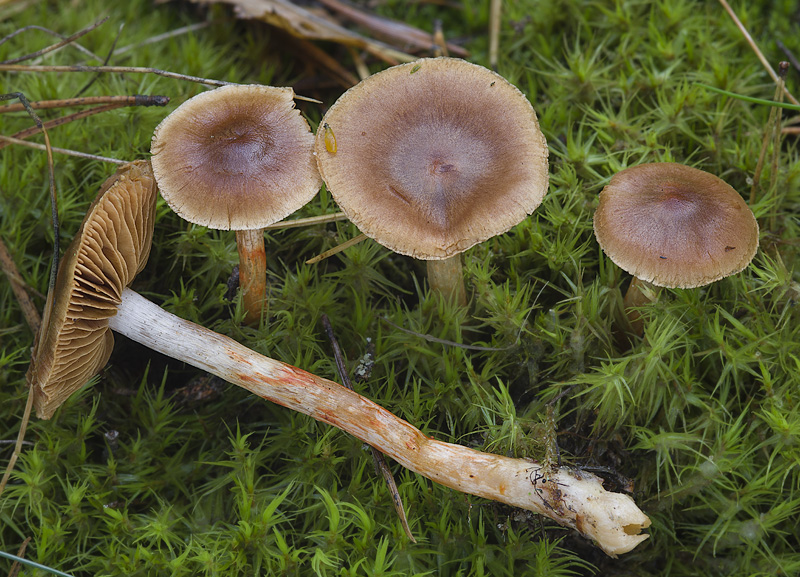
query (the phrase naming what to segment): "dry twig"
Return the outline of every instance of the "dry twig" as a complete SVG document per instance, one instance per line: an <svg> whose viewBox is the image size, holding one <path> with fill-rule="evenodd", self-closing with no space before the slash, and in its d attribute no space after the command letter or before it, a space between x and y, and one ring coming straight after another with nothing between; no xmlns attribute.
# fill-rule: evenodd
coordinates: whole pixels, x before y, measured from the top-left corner
<svg viewBox="0 0 800 577"><path fill-rule="evenodd" d="M736 14L726 0L718 0L733 20L760 61L772 78L776 85L780 83L780 79L778 75L774 70L758 47L750 34L739 19ZM790 101L796 105L800 105L800 103L784 86L783 91L785 95Z"/></svg>
<svg viewBox="0 0 800 577"><path fill-rule="evenodd" d="M377 449L370 446L374 462L376 467L382 474L392 497L392 500L404 531L410 540L414 543L417 543L408 524L402 500L390 469L383 454ZM327 315L323 314L321 318L323 326L331 344L333 350L335 363L343 385L352 391L354 390L347 371L344 356L340 348L332 327Z"/></svg>
<svg viewBox="0 0 800 577"><path fill-rule="evenodd" d="M19 304L26 322L34 335L37 333L41 324L41 317L36 307L28 294L29 289L19 273L15 263L11 255L2 239L0 239L0 267L8 278L10 282L12 290Z"/></svg>

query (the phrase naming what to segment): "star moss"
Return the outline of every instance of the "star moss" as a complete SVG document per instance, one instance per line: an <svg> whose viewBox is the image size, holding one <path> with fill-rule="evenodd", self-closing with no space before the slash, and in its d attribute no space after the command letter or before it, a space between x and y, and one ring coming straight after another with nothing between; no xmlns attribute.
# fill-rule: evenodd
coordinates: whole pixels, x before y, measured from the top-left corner
<svg viewBox="0 0 800 577"><path fill-rule="evenodd" d="M421 266L368 240L316 266L301 262L358 233L346 222L269 233L270 316L257 328L241 327L242 307L227 298L229 275L237 259L233 236L185 223L159 203L153 253L134 286L172 312L230 335L259 351L335 379L333 357L318 320L327 313L353 367L372 345L376 364L359 391L437 438L516 456L555 460L554 440L565 464L599 468L610 486L629 489L653 520L650 541L615 561L567 531L530 515L456 493L396 467L395 475L417 545L405 537L385 487L360 443L337 430L258 399L120 339L106 372L59 410L53 420L32 422L23 455L0 503L0 550L12 554L30 536L25 557L75 575L515 575L638 574L771 575L800 573L800 317L797 254L800 161L796 135L784 135L774 174L771 147L752 209L762 224L761 247L752 266L707 288L664 291L656 305L643 307L644 336L628 337L621 331L623 293L629 278L600 252L590 223L599 192L617 170L644 162L681 161L720 176L748 199L770 109L708 91L696 83L770 100L775 87L718 3L683 0L630 1L522 0L505 3L498 71L521 89L534 105L551 151L551 189L533 216L511 230L467 251L464 260L471 309L461 309L427 292ZM88 0L78 9L64 1L0 5L0 37L28 25L47 26L66 36L107 14L111 20L79 42L102 60L124 21L116 47L140 46L111 58L110 64L148 66L236 82L303 86L298 92L332 103L341 91L316 85L283 36L259 23L236 21L228 7L134 1L118 5ZM85 94L165 94L173 99L167 108L121 108L51 130L53 145L123 159L147 158L154 126L173 108L203 88L153 75L1 74L3 90L23 91L30 100L74 97L93 79ZM0 153L0 230L28 286L46 291L52 239L44 153L10 146ZM33 339L6 280L0 283L0 418L3 440L13 440L24 404L24 376ZM466 39L474 62L487 65L487 3L470 0L455 6L397 1L379 5L380 12L425 28L439 18L449 39ZM65 247L111 167L98 161L55 156L63 239ZM740 2L734 8L773 64L785 57L774 40L800 55L796 6L783 2ZM0 45L0 60L12 59L55 42L41 31L29 30ZM44 63L99 63L72 47L45 56ZM312 216L337 210L325 190L297 215ZM200 21L208 25L189 34L140 45L146 39ZM2 116L3 135L31 125L27 115ZM314 125L324 108L305 102L297 104ZM796 71L791 70L787 86L799 94ZM3 464L12 446L2 445Z"/></svg>

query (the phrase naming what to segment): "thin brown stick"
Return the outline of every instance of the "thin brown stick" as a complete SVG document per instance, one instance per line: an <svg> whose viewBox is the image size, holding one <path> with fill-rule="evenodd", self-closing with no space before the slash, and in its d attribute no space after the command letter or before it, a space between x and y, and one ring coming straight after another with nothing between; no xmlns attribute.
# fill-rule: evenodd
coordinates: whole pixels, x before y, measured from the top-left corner
<svg viewBox="0 0 800 577"><path fill-rule="evenodd" d="M117 34L114 39L104 59L102 60L101 65L104 66L108 65L124 28L124 22L118 28ZM96 73L74 96L79 97L87 91L97 80L101 75L100 73Z"/></svg>
<svg viewBox="0 0 800 577"><path fill-rule="evenodd" d="M115 103L113 104L108 104L84 110L57 118L44 123L42 128L34 126L16 133L11 138L24 139L39 133L44 129L49 129L66 124L70 122L88 117L97 114L127 106L124 104ZM0 142L0 150L11 144L7 142Z"/></svg>
<svg viewBox="0 0 800 577"><path fill-rule="evenodd" d="M19 561L15 560L11 567L9 572L8 577L16 577L19 573L22 567L21 563ZM27 547L31 540L31 537L27 537L23 542L18 550L17 557L20 558L24 558Z"/></svg>
<svg viewBox="0 0 800 577"><path fill-rule="evenodd" d="M204 84L211 86L226 86L234 83L176 73L155 68L147 67L105 66L67 65L31 65L9 64L0 64L0 71L13 72L55 72L59 73L68 72L95 72L118 73L147 74L153 74L168 78L182 80Z"/></svg>
<svg viewBox="0 0 800 577"><path fill-rule="evenodd" d="M354 4L340 0L319 0L323 5L345 18L372 31L378 37L382 37L400 47L407 46L414 50L429 50L434 43L431 34L420 29L409 25L403 22L389 19L364 11ZM462 47L451 43L447 48L459 56L464 57L470 54Z"/></svg>
<svg viewBox="0 0 800 577"><path fill-rule="evenodd" d="M3 62L3 64L12 64L32 59L56 50L64 46L73 42L79 38L87 34L100 26L110 18L107 17L99 21L54 44L33 53L9 60Z"/></svg>
<svg viewBox="0 0 800 577"><path fill-rule="evenodd" d="M125 97L118 101L77 112L54 119L44 123L43 128L48 129L59 126L100 113L120 108L138 104L144 102L145 106L154 105L164 105L169 102L169 97L157 96L151 98L142 96L143 97ZM27 138L42 131L40 127L34 126L14 134L11 138L23 139ZM0 150L10 144L8 143L0 143Z"/></svg>
<svg viewBox="0 0 800 577"><path fill-rule="evenodd" d="M362 233L314 257L305 261L305 264L314 264L319 262L347 249L348 248L364 240L368 237Z"/></svg>
<svg viewBox="0 0 800 577"><path fill-rule="evenodd" d="M8 278L10 282L12 290L19 304L26 322L34 335L37 333L41 324L41 317L37 308L28 294L26 284L19 273L15 263L5 243L0 238L0 267Z"/></svg>
<svg viewBox="0 0 800 577"><path fill-rule="evenodd" d="M81 152L57 147L51 147L52 152L72 156L86 159L112 163L120 165L129 163L129 161L115 159ZM38 150L47 150L47 146L40 144L26 141L2 135L0 135L0 141L4 141L30 148Z"/></svg>
<svg viewBox="0 0 800 577"><path fill-rule="evenodd" d="M404 530L408 538L414 543L417 543L408 524L404 506L391 471L382 452L374 447L370 446L375 466L381 473L390 492L395 509ZM322 314L321 319L324 328L333 349L335 363L341 380L343 385L350 390L354 391L353 387L348 374L344 354L340 348L332 327L327 315Z"/></svg>
<svg viewBox="0 0 800 577"><path fill-rule="evenodd" d="M18 35L25 32L32 30L42 31L55 37L63 39L66 38L64 35L44 27L36 25L30 25L16 30L10 34L0 39L0 45L1 45ZM89 57L99 61L101 58L80 44L73 41L71 45Z"/></svg>
<svg viewBox="0 0 800 577"><path fill-rule="evenodd" d="M22 419L14 450L2 478L0 481L0 496L1 496L14 468L22 449L22 447L33 404L33 398L32 389L28 388L27 400Z"/></svg>
<svg viewBox="0 0 800 577"><path fill-rule="evenodd" d="M723 7L728 13L733 20L760 61L772 78L776 85L779 84L779 77L758 47L750 34L739 19L734 11L726 0L718 0ZM796 105L800 105L800 103L784 86L783 91L787 98Z"/></svg>
<svg viewBox="0 0 800 577"><path fill-rule="evenodd" d="M0 100L4 100L17 99L24 107L26 111L43 133L45 142L45 149L47 154L52 221L54 236L54 246L52 263L49 286L51 290L54 286L60 257L60 242L57 195L55 185L53 154L52 148L47 130L42 121L30 105L29 101L25 95L21 92L13 92L0 95Z"/></svg>
<svg viewBox="0 0 800 577"><path fill-rule="evenodd" d="M125 106L164 106L169 103L169 97L160 95L118 95L116 96L96 96L61 99L34 101L30 102L30 107L36 110L61 108L102 104L121 104ZM25 108L21 103L0 106L0 114L23 111Z"/></svg>

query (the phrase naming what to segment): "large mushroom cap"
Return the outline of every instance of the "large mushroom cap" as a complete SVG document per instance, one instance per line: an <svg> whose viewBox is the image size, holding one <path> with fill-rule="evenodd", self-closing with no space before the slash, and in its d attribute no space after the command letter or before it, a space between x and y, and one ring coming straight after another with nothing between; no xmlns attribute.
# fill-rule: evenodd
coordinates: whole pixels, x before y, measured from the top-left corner
<svg viewBox="0 0 800 577"><path fill-rule="evenodd" d="M540 204L548 186L548 150L532 106L518 89L493 71L458 59L435 57L389 68L368 78L346 92L328 111L318 129L315 148L320 173L340 207L365 234L395 251L423 259L446 259L518 224Z"/></svg>
<svg viewBox="0 0 800 577"><path fill-rule="evenodd" d="M187 221L221 230L245 230L258 229L281 220L310 201L322 185L313 156L314 138L306 121L294 106L293 89L254 85L230 85L199 94L185 102L159 124L152 139L152 165L162 196L174 211Z"/></svg>
<svg viewBox="0 0 800 577"><path fill-rule="evenodd" d="M137 161L123 166L105 182L63 258L59 267L55 288L49 292L43 315L43 319L27 375L28 384L31 388L38 417L47 419L71 394L82 386L106 364L113 347L113 337L107 323L119 306L122 292L144 266L149 255L154 224L157 189L149 162Z"/></svg>
<svg viewBox="0 0 800 577"><path fill-rule="evenodd" d="M600 195L600 201L594 219L594 229L599 244L613 262L636 277L656 285L675 288L691 288L705 285L742 270L750 263L758 248L758 226L753 214L737 191L718 177L698 169L675 163L653 163L632 167L615 174Z"/></svg>

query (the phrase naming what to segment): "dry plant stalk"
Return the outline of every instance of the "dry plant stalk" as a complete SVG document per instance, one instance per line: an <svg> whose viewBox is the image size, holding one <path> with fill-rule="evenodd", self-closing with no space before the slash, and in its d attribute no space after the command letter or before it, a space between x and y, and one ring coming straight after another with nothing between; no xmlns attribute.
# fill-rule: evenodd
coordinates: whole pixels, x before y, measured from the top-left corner
<svg viewBox="0 0 800 577"><path fill-rule="evenodd" d="M726 0L718 0L734 22L757 57L771 77L777 86L780 82L780 78L756 44L751 35L740 20L732 8ZM782 89L787 98L795 105L800 105L800 103L788 90L784 85Z"/></svg>
<svg viewBox="0 0 800 577"><path fill-rule="evenodd" d="M8 278L13 292L18 302L27 323L32 332L36 334L41 324L41 318L37 309L33 303L27 292L27 286L18 271L13 259L4 242L0 238L0 267Z"/></svg>
<svg viewBox="0 0 800 577"><path fill-rule="evenodd" d="M330 41L364 50L390 64L414 61L416 57L377 41L360 35L287 0L191 0L200 4L224 3L233 5L238 17L245 19L257 19L279 28L296 37L305 39Z"/></svg>

